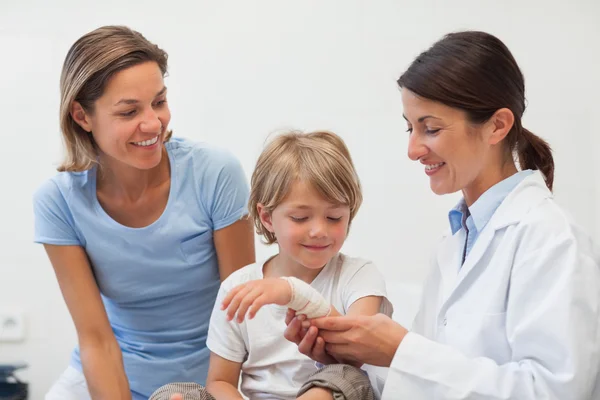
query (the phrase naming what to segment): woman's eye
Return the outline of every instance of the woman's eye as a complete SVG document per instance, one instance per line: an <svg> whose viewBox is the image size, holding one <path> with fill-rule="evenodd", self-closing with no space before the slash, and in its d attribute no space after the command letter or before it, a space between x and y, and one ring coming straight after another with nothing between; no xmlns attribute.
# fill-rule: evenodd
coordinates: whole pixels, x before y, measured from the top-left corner
<svg viewBox="0 0 600 400"><path fill-rule="evenodd" d="M405 131L408 133L412 133L413 129L414 128L410 127Z"/></svg>
<svg viewBox="0 0 600 400"><path fill-rule="evenodd" d="M298 222L302 222L308 219L307 217L296 217L292 216L290 217L293 221Z"/></svg>
<svg viewBox="0 0 600 400"><path fill-rule="evenodd" d="M121 116L126 117L130 117L134 115L136 111L137 110L131 110L131 111L120 113Z"/></svg>
<svg viewBox="0 0 600 400"><path fill-rule="evenodd" d="M159 107L165 104L166 104L167 100L165 99L162 100L158 101L155 104L156 107Z"/></svg>
<svg viewBox="0 0 600 400"><path fill-rule="evenodd" d="M427 128L425 131L426 134L434 134L440 131L440 129L439 128L435 129L431 129Z"/></svg>
<svg viewBox="0 0 600 400"><path fill-rule="evenodd" d="M328 217L329 220L335 222L337 222L341 220L343 218L341 217Z"/></svg>

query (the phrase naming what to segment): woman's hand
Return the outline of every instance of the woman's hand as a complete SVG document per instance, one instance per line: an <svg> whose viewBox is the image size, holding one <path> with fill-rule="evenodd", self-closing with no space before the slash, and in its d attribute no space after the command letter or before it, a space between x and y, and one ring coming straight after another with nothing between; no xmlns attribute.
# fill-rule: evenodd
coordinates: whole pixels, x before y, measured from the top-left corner
<svg viewBox="0 0 600 400"><path fill-rule="evenodd" d="M232 321L237 311L237 322L242 323L247 312L248 318L252 319L261 307L268 304L286 305L291 301L292 291L290 285L286 280L278 278L266 278L255 280L236 286L227 294L222 303L221 310L227 310L227 320Z"/></svg>
<svg viewBox="0 0 600 400"><path fill-rule="evenodd" d="M325 352L337 359L380 366L389 367L399 346L406 335L408 330L388 317L382 314L371 316L357 316L327 317L311 320L311 329L315 327L319 329L319 337L325 341Z"/></svg>
<svg viewBox="0 0 600 400"><path fill-rule="evenodd" d="M297 316L294 310L288 309L286 316L286 323L287 327L284 333L284 337L288 340L298 345L298 349L301 353L322 364L334 364L339 362L337 360L325 352L325 343L323 339L318 336L318 330L315 326L310 326L310 322L306 320L306 315L301 315ZM307 324L311 327L303 327L303 324Z"/></svg>

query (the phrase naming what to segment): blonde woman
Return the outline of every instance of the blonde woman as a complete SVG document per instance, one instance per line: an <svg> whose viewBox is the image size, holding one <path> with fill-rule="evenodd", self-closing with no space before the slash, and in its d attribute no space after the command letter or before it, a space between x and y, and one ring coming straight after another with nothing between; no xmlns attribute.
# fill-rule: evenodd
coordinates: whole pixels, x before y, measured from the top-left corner
<svg viewBox="0 0 600 400"><path fill-rule="evenodd" d="M70 365L45 397L49 400L90 399L145 400L159 386L183 377L203 384L207 373L209 353L205 343L210 315L222 280L237 269L255 261L252 225L245 217L248 189L245 176L237 160L228 152L203 144L172 138L168 126L171 118L163 79L167 70L167 54L140 34L125 27L106 26L84 35L69 50L62 71L60 121L67 154L59 173L41 186L34 196L35 224L35 241L44 245L77 331L79 344L73 353Z"/></svg>

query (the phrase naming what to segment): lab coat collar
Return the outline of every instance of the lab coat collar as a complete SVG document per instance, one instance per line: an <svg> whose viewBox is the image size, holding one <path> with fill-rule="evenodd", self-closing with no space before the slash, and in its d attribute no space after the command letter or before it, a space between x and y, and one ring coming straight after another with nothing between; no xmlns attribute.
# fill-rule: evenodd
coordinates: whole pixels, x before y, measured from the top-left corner
<svg viewBox="0 0 600 400"><path fill-rule="evenodd" d="M469 281L467 277L479 268L485 268L485 265L479 265L481 260L494 238L496 231L518 223L533 209L539 205L543 200L554 197L546 185L542 175L539 170L525 178L504 200L481 233L461 268L460 262L466 235L454 235L448 234L442 242L439 249L437 259L442 279L442 301L447 304L458 292L458 288Z"/></svg>

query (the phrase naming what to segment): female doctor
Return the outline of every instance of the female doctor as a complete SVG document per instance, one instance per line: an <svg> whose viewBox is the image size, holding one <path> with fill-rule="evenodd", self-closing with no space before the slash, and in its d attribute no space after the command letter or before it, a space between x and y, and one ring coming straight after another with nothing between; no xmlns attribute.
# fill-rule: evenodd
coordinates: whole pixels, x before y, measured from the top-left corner
<svg viewBox="0 0 600 400"><path fill-rule="evenodd" d="M552 198L554 164L548 143L521 126L521 118L525 109L524 78L511 53L499 39L483 32L461 32L447 35L415 59L399 80L409 136L408 156L423 165L433 192L439 195L461 191L464 197L449 213L450 230L442 239L432 261L432 269L425 286L420 308L411 331L382 315L367 317L330 317L311 321L312 326L302 339L299 320L293 318L285 336L299 344L300 352L322 361L330 356L389 368L382 399L600 399L600 269L589 239L572 223ZM516 168L514 154L518 157L521 169Z"/></svg>

